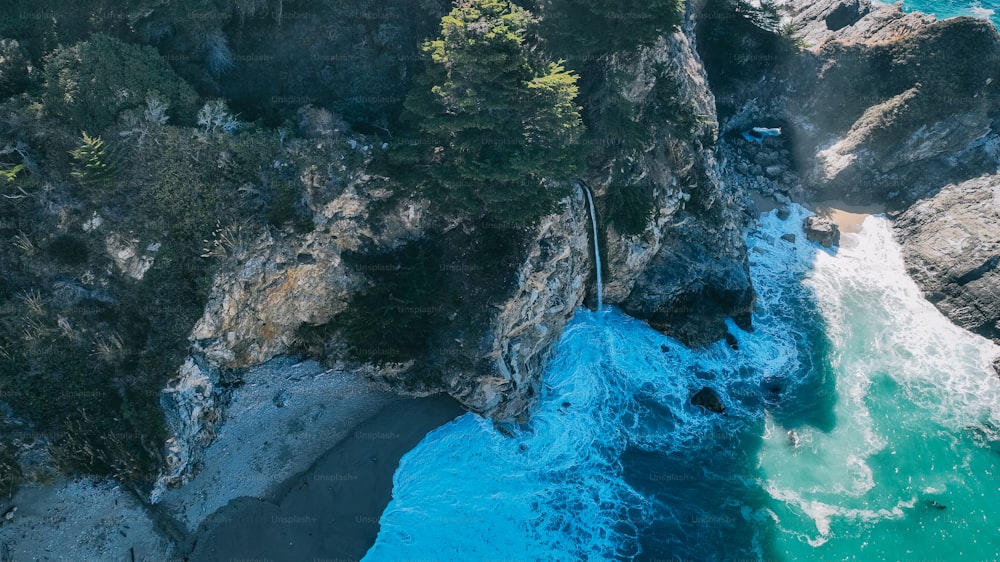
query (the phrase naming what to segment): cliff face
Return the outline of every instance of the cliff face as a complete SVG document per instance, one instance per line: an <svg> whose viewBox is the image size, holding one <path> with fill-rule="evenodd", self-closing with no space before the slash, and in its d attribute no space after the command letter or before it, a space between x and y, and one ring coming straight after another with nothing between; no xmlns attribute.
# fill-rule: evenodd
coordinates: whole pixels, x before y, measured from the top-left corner
<svg viewBox="0 0 1000 562"><path fill-rule="evenodd" d="M762 165L748 174L748 182L759 189L795 195L804 191L818 198L839 198L855 204L883 203L899 210L954 179L968 179L993 170L1000 138L994 130L1000 93L995 62L1000 59L1000 36L990 22L963 17L942 21L920 14L904 14L900 7L862 0L835 0L816 3L793 0L783 3L784 21L804 48L773 52L738 66L747 71L750 64L759 65L759 72L746 72L745 79L727 82L722 72L716 70L715 91L725 109L722 126L727 158L735 165ZM768 163L762 164L758 146L748 146L738 134L754 126L781 127L785 162L778 162L794 173L787 177L765 173Z"/></svg>
<svg viewBox="0 0 1000 562"><path fill-rule="evenodd" d="M722 181L712 148L718 131L715 103L702 62L695 48L695 28L701 5L690 2L682 30L664 38L655 46L641 51L626 73L634 77L629 96L643 103L658 81L669 77L677 81L679 98L691 107L699 119L689 141L668 130L662 131L655 146L638 160L641 176L654 186L655 215L643 233L632 236L618 233L612 224L607 225L607 283L604 301L619 305L626 313L649 322L651 326L690 345L701 346L725 336L725 319L730 316L747 329L755 296L749 279L746 249L741 233L740 194L738 186ZM591 179L599 194L609 188L607 180Z"/></svg>
<svg viewBox="0 0 1000 562"><path fill-rule="evenodd" d="M625 61L605 61L631 77L625 96L642 105L664 72L677 80L679 101L691 105L700 117L692 144L664 130L653 147L634 162L654 188L656 212L641 233L627 237L602 220L607 267L605 299L669 334L701 346L725 335L725 317L732 316L746 327L753 302L736 189L721 182L711 148L716 132L714 101L702 65L694 49L694 8L690 9L683 29ZM361 172L341 193L325 194L326 203L313 202L315 231L305 234L264 235L227 246L231 267L216 277L209 303L191 335L193 358L162 397L174 435L170 443L170 466L161 484L180 484L189 477L218 420L224 416L225 391L218 384L220 370L250 367L295 349L300 327L335 322L352 295L365 288L364 272L353 270L342 253L361 249L363 243L389 249L421 237L429 222L419 201L402 203L379 224L372 225L373 208L385 194L372 191ZM445 390L471 410L501 420L527 417L541 387L541 375L568 320L594 289L590 221L581 191L564 200L559 212L545 217L526 234L526 246L506 297L499 300L472 287L468 299L479 300L474 322L458 320L427 359L441 379L439 387L420 391ZM399 390L407 365L381 369L338 362L338 368L366 374ZM589 178L598 198L609 188L607 179ZM327 341L326 349L343 350L344 341ZM322 179L317 177L315 191L323 193Z"/></svg>
<svg viewBox="0 0 1000 562"><path fill-rule="evenodd" d="M928 299L956 324L986 337L1000 341L1000 176L989 175L946 186L932 197L914 204L893 223L897 234L901 238L908 272L925 291Z"/></svg>

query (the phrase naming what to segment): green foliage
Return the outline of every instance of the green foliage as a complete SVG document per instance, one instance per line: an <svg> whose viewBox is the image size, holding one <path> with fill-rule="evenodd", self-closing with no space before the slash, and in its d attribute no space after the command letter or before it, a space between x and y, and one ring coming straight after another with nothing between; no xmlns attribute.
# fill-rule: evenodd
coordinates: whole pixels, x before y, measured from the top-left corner
<svg viewBox="0 0 1000 562"><path fill-rule="evenodd" d="M461 3L442 20L440 37L423 45L428 60L425 74L418 78L405 103L407 119L416 130L415 138L403 141L395 154L397 161L419 165L426 175L425 194L448 211L478 215L488 211L506 219L529 219L545 213L565 193L544 185L544 178L569 178L575 168L574 145L583 130L576 101L577 77L558 64L544 62L530 48L524 39L533 17L526 11L504 0L478 0Z"/></svg>
<svg viewBox="0 0 1000 562"><path fill-rule="evenodd" d="M79 237L69 234L63 234L54 238L49 244L47 250L49 255L60 264L74 266L86 263L88 259L89 250L85 241Z"/></svg>
<svg viewBox="0 0 1000 562"><path fill-rule="evenodd" d="M18 41L7 39L0 39L0 100L25 91L29 85L29 62Z"/></svg>
<svg viewBox="0 0 1000 562"><path fill-rule="evenodd" d="M9 182L13 182L18 174L25 169L25 164L17 164L10 168L0 170L0 178L6 179Z"/></svg>
<svg viewBox="0 0 1000 562"><path fill-rule="evenodd" d="M655 210L655 205L653 185L643 182L631 181L630 177L621 183L617 182L611 184L608 188L604 201L606 215L619 233L626 235L637 235L644 231Z"/></svg>
<svg viewBox="0 0 1000 562"><path fill-rule="evenodd" d="M83 130L81 145L70 153L73 160L73 168L72 175L86 185L93 186L104 184L112 180L117 173L118 169L116 159L100 137L91 137Z"/></svg>
<svg viewBox="0 0 1000 562"><path fill-rule="evenodd" d="M193 116L196 94L151 47L130 45L103 34L96 34L86 41L67 47L61 47L45 58L43 104L49 114L79 128L101 131L113 122L123 110L143 108L149 96L155 96L168 104L172 108L174 121L190 122Z"/></svg>
<svg viewBox="0 0 1000 562"><path fill-rule="evenodd" d="M368 256L356 255L346 258L359 269L368 273L371 283L367 290L353 296L345 312L339 319L349 343L350 359L378 364L400 363L428 354L430 338L447 320L446 315L449 311L444 302L450 298L450 293L445 290L446 274L442 266L441 247L425 240L408 244L396 251Z"/></svg>
<svg viewBox="0 0 1000 562"><path fill-rule="evenodd" d="M683 0L540 0L540 12L542 16L541 36L549 43L549 49L571 60L586 60L608 52L631 51L641 46L653 44L662 34L676 30L683 17Z"/></svg>

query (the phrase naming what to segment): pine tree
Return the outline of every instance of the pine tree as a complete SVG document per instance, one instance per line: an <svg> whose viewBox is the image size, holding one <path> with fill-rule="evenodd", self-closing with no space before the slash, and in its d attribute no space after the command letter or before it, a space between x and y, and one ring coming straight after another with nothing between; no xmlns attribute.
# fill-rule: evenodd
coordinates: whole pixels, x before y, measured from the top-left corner
<svg viewBox="0 0 1000 562"><path fill-rule="evenodd" d="M83 130L82 135L82 142L79 148L70 152L73 159L73 168L72 175L78 178L83 183L89 185L99 185L111 180L117 172L114 156L99 136L91 137Z"/></svg>
<svg viewBox="0 0 1000 562"><path fill-rule="evenodd" d="M573 145L584 130L576 102L578 77L559 65L543 61L526 42L527 29L534 21L530 13L505 0L462 0L442 21L440 38L423 44L427 71L418 77L405 103L405 119L414 126L418 137L403 145L397 156L411 158L427 172L428 196L450 210L493 215L518 220L528 220L547 211L563 192L542 186L545 178L564 179L574 172Z"/></svg>

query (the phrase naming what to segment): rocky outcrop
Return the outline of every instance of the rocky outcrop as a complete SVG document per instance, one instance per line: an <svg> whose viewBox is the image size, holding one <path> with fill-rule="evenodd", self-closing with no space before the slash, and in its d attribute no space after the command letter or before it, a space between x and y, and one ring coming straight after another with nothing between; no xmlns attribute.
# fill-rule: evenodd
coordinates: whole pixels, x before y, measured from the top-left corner
<svg viewBox="0 0 1000 562"><path fill-rule="evenodd" d="M653 70L666 68L669 76L677 80L680 98L701 118L691 141L684 141L671 131L662 132L661 141L638 161L642 179L653 184L657 212L644 232L634 237L618 234L611 224L607 226L608 272L604 302L619 304L626 313L649 322L651 326L692 346L701 346L725 337L725 319L731 317L748 329L755 296L750 282L746 249L741 233L742 220L739 214L739 188L720 179L718 165L709 146L716 138L715 101L703 66L695 48L695 27L701 3L690 4L682 30L664 38L658 45L644 50L626 71L636 78L630 96L639 104L660 78ZM600 194L608 187L605 182L595 181Z"/></svg>
<svg viewBox="0 0 1000 562"><path fill-rule="evenodd" d="M956 324L987 337L1000 341L1000 175L988 175L945 187L934 196L913 205L894 222L895 231L901 242L908 272L923 290L930 301Z"/></svg>
<svg viewBox="0 0 1000 562"><path fill-rule="evenodd" d="M725 318L732 317L743 329L749 329L755 296L745 264L722 253L719 247L711 245L717 240L706 235L702 225L692 218L670 225L658 252L642 277L638 280L632 293L623 305L623 309L632 316L647 320L652 327L694 346L706 345L726 336Z"/></svg>
<svg viewBox="0 0 1000 562"><path fill-rule="evenodd" d="M828 218L813 215L806 218L803 222L803 229L806 234L807 240L818 243L822 246L828 248L837 245L839 242L840 233L837 224Z"/></svg>
<svg viewBox="0 0 1000 562"><path fill-rule="evenodd" d="M1000 75L994 62L1000 59L1000 35L990 22L966 17L937 21L932 16L903 12L900 6L862 0L825 0L819 3L791 0L782 3L787 29L796 29L797 44L788 38L772 40L785 46L766 55L752 78L718 84L716 94L727 109L721 124L726 146L722 153L733 163L741 162L739 133L753 126L781 126L784 145L791 157L788 177L768 175L765 167L745 175L751 185L774 185L779 193L792 194L800 187L814 198L836 198L855 204L880 203L899 210L951 181L968 179L992 171L1000 151L1000 137L992 125L1000 115Z"/></svg>
<svg viewBox="0 0 1000 562"><path fill-rule="evenodd" d="M241 368L261 364L278 355L287 353L296 340L296 332L303 324L322 325L346 308L350 295L364 286L361 272L352 271L341 258L342 251L359 251L365 243L390 245L419 237L424 210L419 203L405 203L385 218L382 224L371 224L368 211L382 193L359 194L359 186L366 178L362 176L359 182L352 184L326 204L318 205L314 212L315 230L305 235L282 233L276 236L265 233L254 238L248 233L234 232L227 250L236 266L217 276L204 314L192 331L193 352L203 356L214 365L227 368Z"/></svg>
<svg viewBox="0 0 1000 562"><path fill-rule="evenodd" d="M454 373L449 383L449 392L468 407L498 419L506 419L526 415L540 391L542 372L563 329L585 297L587 276L593 271L593 258L588 249L588 217L582 192L566 201L563 212L543 218L530 244L524 261L518 269L514 294L498 307L495 315L487 328L481 353L492 367L490 375L483 377L468 372Z"/></svg>
<svg viewBox="0 0 1000 562"><path fill-rule="evenodd" d="M217 388L219 381L217 372L199 365L189 358L179 370L178 374L161 393L160 400L168 428L171 434L165 445L165 465L150 494L150 500L155 503L166 488L180 485L191 476L191 469L199 463L202 452L214 439L216 426L222 418L218 403Z"/></svg>
<svg viewBox="0 0 1000 562"><path fill-rule="evenodd" d="M703 387L691 397L690 401L693 405L698 406L715 413L724 413L725 407L717 393L711 387Z"/></svg>
<svg viewBox="0 0 1000 562"><path fill-rule="evenodd" d="M691 5L683 30L627 59L605 61L635 79L627 85L629 101L642 105L664 71L677 79L680 97L699 117L694 143L664 131L655 146L635 162L643 178L655 186L656 215L638 236L625 236L603 221L607 236L602 249L609 272L605 298L655 327L690 344L701 345L725 337L728 316L747 328L754 299L738 207L738 186L722 182L710 146L716 135L714 100L693 44L696 4ZM231 264L217 275L205 313L192 332L192 354L211 368L240 368L256 365L294 349L300 327L334 323L353 295L365 288L365 274L343 260L344 252L394 248L422 237L430 221L422 203L404 199L376 225L373 209L388 198L361 171L353 171L354 180L337 189L328 188L321 173L305 178L315 229L307 234L221 233L215 249ZM446 390L469 409L497 419L525 419L540 391L541 374L563 329L590 290L594 264L589 237L590 225L582 192L564 200L558 212L542 218L537 226L523 231L525 249L506 294L488 293L481 287L463 286L463 300L472 302L455 313L424 361L441 381L439 390ZM183 481L198 457L194 450L211 431L210 399L173 392L177 420L188 420L174 429L176 454L166 480ZM446 239L468 240L490 235L482 225L436 225ZM394 384L406 376L406 365L383 369L340 364L343 370L355 369ZM608 185L606 178L588 178L599 198ZM326 350L343 351L345 342L326 342ZM186 449L176 443L189 437L191 442Z"/></svg>

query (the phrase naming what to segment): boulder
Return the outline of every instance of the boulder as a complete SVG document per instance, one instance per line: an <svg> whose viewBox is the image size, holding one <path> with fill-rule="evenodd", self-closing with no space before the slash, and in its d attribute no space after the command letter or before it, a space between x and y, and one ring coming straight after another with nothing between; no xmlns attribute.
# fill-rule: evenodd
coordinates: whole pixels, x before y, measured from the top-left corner
<svg viewBox="0 0 1000 562"><path fill-rule="evenodd" d="M986 337L1000 341L1000 212L1000 175L988 175L945 187L933 197L923 200L910 208L894 221L894 230L901 244L908 273L923 290L927 299L956 324Z"/></svg>
<svg viewBox="0 0 1000 562"><path fill-rule="evenodd" d="M714 413L724 413L725 407L717 393L709 387L704 387L691 397L691 404L702 407Z"/></svg>
<svg viewBox="0 0 1000 562"><path fill-rule="evenodd" d="M831 247L838 244L840 232L838 226L831 220L825 217L811 216L805 219L803 223L803 228L809 241L818 243L824 247Z"/></svg>
<svg viewBox="0 0 1000 562"><path fill-rule="evenodd" d="M781 240L794 244L796 242L796 238L795 234L788 233L781 236Z"/></svg>
<svg viewBox="0 0 1000 562"><path fill-rule="evenodd" d="M770 177L774 178L779 177L785 172L785 168L780 165L770 165L765 168L765 174Z"/></svg>

